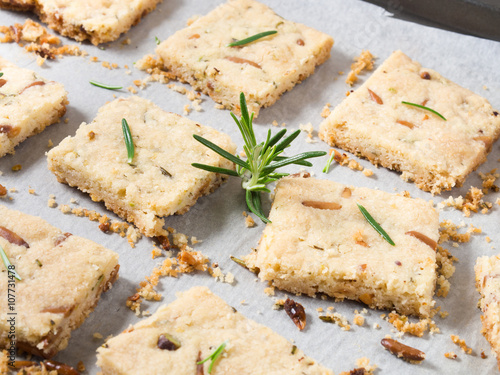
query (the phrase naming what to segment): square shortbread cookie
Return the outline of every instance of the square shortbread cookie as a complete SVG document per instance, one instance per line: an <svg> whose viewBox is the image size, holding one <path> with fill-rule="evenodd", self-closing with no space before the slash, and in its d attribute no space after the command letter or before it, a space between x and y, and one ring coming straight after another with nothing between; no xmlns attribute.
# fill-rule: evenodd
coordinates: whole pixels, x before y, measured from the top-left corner
<svg viewBox="0 0 500 375"><path fill-rule="evenodd" d="M27 138L42 131L48 126L58 121L66 113L67 95L62 84L47 80L41 77L33 71L18 67L4 59L0 58L0 73L4 73L0 78L0 157L10 153L14 153L14 148Z"/></svg>
<svg viewBox="0 0 500 375"><path fill-rule="evenodd" d="M4 264L0 262L0 296L1 300L0 317L0 347L10 348L11 319L14 319L17 348L48 359L67 346L71 331L80 326L96 305L102 292L109 289L118 276L118 255L111 251L89 240L63 232L40 218L8 209L0 204L0 244L22 279L21 281L8 277Z"/></svg>
<svg viewBox="0 0 500 375"><path fill-rule="evenodd" d="M500 371L500 255L489 257L485 256L477 259L475 267L476 283L476 287L481 296L479 306L484 314L481 317L483 328L481 332L489 342L496 357L499 369Z"/></svg>
<svg viewBox="0 0 500 375"><path fill-rule="evenodd" d="M214 363L211 375L234 374L242 375L259 374L283 374L334 375L331 371L318 364L290 342L266 327L246 318L205 287L196 287L178 295L178 299L169 305L160 307L156 313L109 340L98 349L98 363L104 375L113 374L172 374L181 375L208 374L210 361L198 366L197 362L213 353L222 343L227 342L224 352ZM181 345L176 349L168 337Z"/></svg>
<svg viewBox="0 0 500 375"><path fill-rule="evenodd" d="M264 230L258 249L245 258L248 267L260 269L259 278L263 281L268 281L278 288L295 293L304 293L313 297L316 293L324 293L332 297L358 300L374 308L396 309L400 313L428 317L432 306L436 280L436 243L438 239L439 216L430 203L419 199L413 199L366 188L354 188L330 181L299 177L288 177L280 180L277 185L274 200L269 218L272 222ZM364 218L356 203L363 205L389 235L396 245L392 247Z"/></svg>
<svg viewBox="0 0 500 375"><path fill-rule="evenodd" d="M186 28L177 32L159 45L155 52L161 57L166 68L172 72L174 76L208 95L215 101L240 114L239 97L241 91L245 94L249 110L257 116L260 108L270 106L284 93L313 73L316 66L321 64L329 58L333 40L330 36L300 24L285 20L265 5L253 0L230 0L204 16L197 19ZM276 30L277 34L271 35L240 47L227 47L229 43L271 30Z"/></svg>
<svg viewBox="0 0 500 375"><path fill-rule="evenodd" d="M337 146L368 159L373 163L402 172L402 178L407 181L414 181L418 187L434 194L462 184L469 173L486 160L487 153L491 150L492 144L500 135L500 116L484 98L448 80L435 71L421 67L419 63L412 60L400 51L396 51L386 60L364 84L341 103L320 126L319 136L332 146ZM444 116L446 120L429 111L401 103L404 101L419 104L432 109Z"/></svg>
<svg viewBox="0 0 500 375"><path fill-rule="evenodd" d="M60 182L66 183L90 194L93 201L104 201L107 208L126 220L135 224L148 237L167 235L162 217L187 212L200 196L208 194L218 187L226 177L222 175L191 167L191 163L200 163L234 170L234 165L195 140L193 134L203 136L231 153L235 153L236 147L228 136L209 127L201 125L173 113L166 112L148 100L133 96L126 99L118 99L102 107L91 124L82 124L74 137L68 137L48 153L48 167L57 177ZM132 165L127 163L127 152L122 127L122 118L128 121L135 149L135 154Z"/></svg>
<svg viewBox="0 0 500 375"><path fill-rule="evenodd" d="M41 0L0 0L0 8L35 12L44 23L61 34L79 41L89 40L95 45L116 40L121 34L126 32L133 26L139 23L142 17L153 10L161 0Z"/></svg>

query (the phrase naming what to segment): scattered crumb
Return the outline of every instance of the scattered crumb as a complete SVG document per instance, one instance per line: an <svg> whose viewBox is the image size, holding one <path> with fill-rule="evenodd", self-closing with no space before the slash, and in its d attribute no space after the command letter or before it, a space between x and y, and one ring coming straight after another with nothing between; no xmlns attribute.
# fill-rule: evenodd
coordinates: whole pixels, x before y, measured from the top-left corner
<svg viewBox="0 0 500 375"><path fill-rule="evenodd" d="M93 338L98 339L103 339L103 335L101 333L97 332L96 331L93 335Z"/></svg>
<svg viewBox="0 0 500 375"><path fill-rule="evenodd" d="M133 94L137 94L137 91L134 87L130 86L126 89Z"/></svg>
<svg viewBox="0 0 500 375"><path fill-rule="evenodd" d="M0 197L5 197L8 193L7 188L4 186L0 184Z"/></svg>
<svg viewBox="0 0 500 375"><path fill-rule="evenodd" d="M310 122L305 125L301 124L299 125L299 129L305 132L306 132L306 142L309 143L314 143L318 142L314 135L314 128L313 126Z"/></svg>
<svg viewBox="0 0 500 375"><path fill-rule="evenodd" d="M36 195L36 194L35 190L30 188L31 189L28 189L29 194Z"/></svg>
<svg viewBox="0 0 500 375"><path fill-rule="evenodd" d="M351 328L348 321L344 316L339 313L332 313L328 314L328 313L324 315L320 315L319 317L322 321L330 323L334 323L338 325L344 331L349 331Z"/></svg>
<svg viewBox="0 0 500 375"><path fill-rule="evenodd" d="M365 321L365 318L361 315L357 314L354 316L353 323L359 326L363 326Z"/></svg>
<svg viewBox="0 0 500 375"><path fill-rule="evenodd" d="M159 301L163 296L153 288L158 285L159 278L165 276L176 277L180 274L185 273L191 273L195 271L210 271L213 277L214 273L208 266L209 259L200 252L194 250L187 245L187 240L184 244L173 240L174 245L179 251L176 257L169 257L164 260L160 266L154 268L150 276L146 276L144 281L139 284L140 288L136 289L137 293L127 298L126 305L138 315L141 315L140 307L142 303L142 299ZM224 282L232 283L235 277L230 273L224 276ZM177 233L173 228L168 228L170 233L179 235L178 237L187 238L185 234ZM217 266L216 270L220 270Z"/></svg>
<svg viewBox="0 0 500 375"><path fill-rule="evenodd" d="M356 361L356 368L350 371L345 372L341 372L340 375L373 375L378 366L374 365L370 365L370 360L366 357L364 357L357 360Z"/></svg>
<svg viewBox="0 0 500 375"><path fill-rule="evenodd" d="M22 24L16 23L12 26L0 26L0 32L4 34L0 39L0 43L9 43L16 42L19 46L24 47L26 51L35 53L37 56L37 64L41 66L47 59L51 60L63 55L86 56L86 52L80 49L77 45L63 46L59 38L51 34L40 24L29 19ZM27 42L26 46L23 42Z"/></svg>
<svg viewBox="0 0 500 375"><path fill-rule="evenodd" d="M450 314L446 311L443 311L439 313L440 317L443 319L447 318L449 315Z"/></svg>
<svg viewBox="0 0 500 375"><path fill-rule="evenodd" d="M492 241L490 237L488 236L486 236L485 239L486 242L489 243Z"/></svg>
<svg viewBox="0 0 500 375"><path fill-rule="evenodd" d="M374 172L370 169L365 169L364 168L363 173L366 177L370 177L373 176Z"/></svg>
<svg viewBox="0 0 500 375"><path fill-rule="evenodd" d="M268 287L264 289L264 293L269 296L274 296L275 294L275 288L271 286L272 287Z"/></svg>
<svg viewBox="0 0 500 375"><path fill-rule="evenodd" d="M274 304L272 308L274 310L280 310L284 308L284 306L285 300L281 299L279 300L277 300Z"/></svg>
<svg viewBox="0 0 500 375"><path fill-rule="evenodd" d="M123 45L130 45L131 43L131 39L129 38L127 38L120 43Z"/></svg>
<svg viewBox="0 0 500 375"><path fill-rule="evenodd" d="M487 357L487 356L484 352L483 350L480 355L482 359L486 359Z"/></svg>
<svg viewBox="0 0 500 375"><path fill-rule="evenodd" d="M437 205L438 208L441 209L445 207L452 207L458 210L461 210L465 217L470 217L471 211L475 213L480 212L485 215L493 206L492 202L487 202L482 199L484 195L484 191L476 187L471 187L464 199L461 195L457 198L454 198L451 196ZM488 188L484 188L486 192ZM490 179L485 181L491 181Z"/></svg>
<svg viewBox="0 0 500 375"><path fill-rule="evenodd" d="M381 328L379 324L377 323L373 323L372 328L375 329L380 329Z"/></svg>
<svg viewBox="0 0 500 375"><path fill-rule="evenodd" d="M351 65L351 70L348 74L345 82L351 86L358 80L358 76L364 69L369 71L373 70L374 64L374 56L367 50L363 50L359 56L354 59L355 62Z"/></svg>
<svg viewBox="0 0 500 375"><path fill-rule="evenodd" d="M222 110L225 109L225 106L221 104L216 103L214 106L215 110L216 109Z"/></svg>
<svg viewBox="0 0 500 375"><path fill-rule="evenodd" d="M447 358L450 359L456 359L457 357L457 355L453 352L447 352L443 355Z"/></svg>
<svg viewBox="0 0 500 375"><path fill-rule="evenodd" d="M51 139L48 140L47 148L52 148L53 147L53 143Z"/></svg>
<svg viewBox="0 0 500 375"><path fill-rule="evenodd" d="M77 365L77 370L80 372L84 372L86 369L84 363L81 361L79 361Z"/></svg>
<svg viewBox="0 0 500 375"><path fill-rule="evenodd" d="M22 169L22 165L18 164L15 165L11 168L13 172L14 171L20 171Z"/></svg>
<svg viewBox="0 0 500 375"><path fill-rule="evenodd" d="M187 104L183 107L183 112L184 116L188 116L191 110L190 106L191 105Z"/></svg>
<svg viewBox="0 0 500 375"><path fill-rule="evenodd" d="M428 331L431 320L428 318L422 319L416 323L410 323L407 316L398 314L394 311L389 314L385 320L392 324L397 330L401 332L410 334L418 337L422 337L424 333Z"/></svg>
<svg viewBox="0 0 500 375"><path fill-rule="evenodd" d="M331 111L330 109L331 105L330 103L326 103L322 110L321 114L321 117L326 118L330 115Z"/></svg>
<svg viewBox="0 0 500 375"><path fill-rule="evenodd" d="M214 277L217 281L225 283L232 284L234 281L234 275L230 272L224 275L224 274L221 269L218 266L213 269L214 270L210 269L208 271L212 277Z"/></svg>
<svg viewBox="0 0 500 375"><path fill-rule="evenodd" d="M158 247L154 247L151 253L152 257L152 259L154 259L158 257L162 256L161 248L160 250Z"/></svg>
<svg viewBox="0 0 500 375"><path fill-rule="evenodd" d="M471 355L472 353L472 349L467 346L465 342L465 340L460 339L458 335L450 335L452 342L459 346L465 353Z"/></svg>
<svg viewBox="0 0 500 375"><path fill-rule="evenodd" d="M440 223L440 237L438 243L442 244L441 243L449 241L455 241L460 243L464 243L469 242L472 234L478 234L482 233L482 229L474 227L471 223L465 233L458 233L458 230L466 226L465 224L457 225L452 222L448 220L444 220L444 221Z"/></svg>

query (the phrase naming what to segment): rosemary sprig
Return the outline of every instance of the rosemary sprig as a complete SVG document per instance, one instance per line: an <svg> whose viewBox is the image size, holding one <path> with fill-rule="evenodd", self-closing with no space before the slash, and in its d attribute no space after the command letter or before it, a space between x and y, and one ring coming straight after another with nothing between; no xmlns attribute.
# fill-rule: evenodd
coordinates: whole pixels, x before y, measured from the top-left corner
<svg viewBox="0 0 500 375"><path fill-rule="evenodd" d="M15 278L21 281L22 279L15 269L13 270L10 269L10 267L13 267L4 250L2 246L0 244L0 257L1 257L5 267L7 269L8 273L13 273Z"/></svg>
<svg viewBox="0 0 500 375"><path fill-rule="evenodd" d="M122 121L122 127L123 133L128 155L128 159L127 161L129 165L132 165L132 163L135 153L135 149L132 137L129 126L125 118L123 118Z"/></svg>
<svg viewBox="0 0 500 375"><path fill-rule="evenodd" d="M247 44L264 37L275 34L278 32L276 30L272 30L270 31L262 32L249 37L241 40L230 43L226 46L231 47L241 46Z"/></svg>
<svg viewBox="0 0 500 375"><path fill-rule="evenodd" d="M265 142L257 143L252 124L254 114L249 115L245 97L241 92L240 97L241 118L240 120L231 112L232 117L236 123L242 135L245 144L243 148L247 158L245 161L233 155L199 135L192 135L199 142L230 161L236 164L236 171L193 162L194 167L212 172L226 174L232 176L239 176L242 180L242 188L246 190L246 202L249 210L258 216L264 223L270 223L262 210L260 192L270 192L266 185L288 175L288 173L279 173L274 171L279 168L291 164L311 166L305 159L323 156L327 153L323 151L306 152L290 157L280 155L300 133L300 129L283 139L287 129L283 129L272 137L269 129Z"/></svg>
<svg viewBox="0 0 500 375"><path fill-rule="evenodd" d="M356 203L358 207L362 214L371 226L387 241L390 245L395 246L395 244L388 234L385 231L375 220L370 214L363 206L358 203Z"/></svg>
<svg viewBox="0 0 500 375"><path fill-rule="evenodd" d="M161 41L156 35L155 37L155 41L158 46L161 42Z"/></svg>
<svg viewBox="0 0 500 375"><path fill-rule="evenodd" d="M331 156L329 158L326 165L322 171L322 172L327 174L329 171L331 165L333 161L335 156L335 152L332 150Z"/></svg>
<svg viewBox="0 0 500 375"><path fill-rule="evenodd" d="M436 111L428 107L414 103L410 102L402 101L402 103L408 105L420 108L431 112L438 116L445 121L447 121L445 117Z"/></svg>
<svg viewBox="0 0 500 375"><path fill-rule="evenodd" d="M90 80L89 83L95 86L106 89L111 90L116 90L124 88L121 86L114 86L101 83L98 82L93 80Z"/></svg>
<svg viewBox="0 0 500 375"><path fill-rule="evenodd" d="M204 359L196 363L199 365L204 363L209 360L211 360L210 367L209 365L208 373L211 374L213 367L214 364L218 358L223 352L229 341L225 341L210 355Z"/></svg>

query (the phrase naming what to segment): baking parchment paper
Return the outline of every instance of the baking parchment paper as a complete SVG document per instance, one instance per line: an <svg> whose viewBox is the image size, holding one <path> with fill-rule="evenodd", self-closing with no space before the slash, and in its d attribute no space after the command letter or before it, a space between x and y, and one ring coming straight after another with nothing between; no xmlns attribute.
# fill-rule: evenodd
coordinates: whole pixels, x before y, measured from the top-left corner
<svg viewBox="0 0 500 375"><path fill-rule="evenodd" d="M230 255L243 256L256 247L264 225L256 219L257 227L246 229L242 213L246 208L239 180L232 178L211 196L203 197L187 214L166 218L166 226L204 241L194 247L218 263L224 273L230 272L235 275L235 284L220 283L206 273L181 275L177 278L162 278L158 289L163 295L163 301L143 304L143 309L153 313L160 305L175 300L175 292L186 290L195 285L206 285L247 317L270 327L336 373L354 368L356 359L366 357L379 367L379 374L479 374L496 373L496 361L488 343L481 334L480 312L477 306L479 295L475 289L473 265L478 256L497 254L499 241L500 208L497 204L485 215L478 213L466 219L460 211L448 208L440 212L440 220L449 219L458 224L462 222L480 227L483 233L456 247L445 246L459 259L448 298L436 297L437 305L450 314L447 318L433 317L442 333L417 338L404 334L403 342L424 351L428 357L421 365L413 365L396 358L382 348L379 341L387 334L395 336L393 327L379 317L384 311L369 310L363 327L352 324L355 309L362 310L364 305L348 301L337 303L330 299L291 296L305 307L308 321L306 329L300 333L285 312L271 309L276 299L289 295L278 290L273 298L263 293L267 285L229 259ZM185 26L187 19L196 14L206 14L222 1L166 0L119 40L97 47L84 42L80 47L100 60L97 64L84 57L66 57L37 66L35 57L14 44L0 44L0 55L47 78L63 83L69 94L68 123L61 121L18 146L15 155L0 158L0 184L18 190L0 203L26 213L39 216L63 230L94 240L120 254L120 277L111 290L103 295L97 307L81 327L74 332L67 348L56 356L56 360L75 366L81 359L90 375L97 373L95 349L104 342L92 336L97 332L104 336L115 335L140 319L124 305L127 297L134 294L138 285L163 258L151 259L152 241L144 237L133 249L121 236L101 233L96 223L47 206L49 194L55 194L57 203L92 209L116 219L102 204L92 202L89 196L58 182L48 170L45 156L49 139L56 145L68 135L73 135L81 123L92 121L98 109L116 95L126 97L132 94L125 89L113 92L91 86L87 81L92 80L130 87L135 79L144 79L147 75L133 67L133 63L156 48L155 36L163 40ZM254 124L257 136L262 138L275 120L291 131L311 122L317 131L323 106L328 102L335 106L342 100L349 89L339 71L348 72L352 60L365 48L377 56L376 67L395 50L400 49L425 67L432 68L461 85L487 98L495 108L500 108L500 43L398 20L382 8L356 0L261 0L285 18L311 26L331 35L335 40L331 58L310 77L286 94L274 106L263 110ZM439 202L451 196L465 195L470 186L482 186L476 171L472 173L463 186L434 197L401 180L398 173L375 167L365 160L358 161L375 173L370 179L358 171L335 165L327 176L321 173L327 157L315 160L312 170L317 177L392 192L410 191L411 196ZM203 96L202 112L191 111L189 118L228 133L241 149L242 141L228 111L215 109L211 98ZM159 83L152 83L136 94L153 101L165 110L182 114L184 106L191 103L186 97ZM325 323L318 319L317 309L330 307L348 318L352 328L343 332L337 325ZM328 146L316 137L317 143L307 143L302 133L288 154L309 150L329 150ZM0 25L22 24L28 16L37 21L34 15L1 10ZM477 171L488 172L499 165L500 145L497 141L488 159ZM465 355L450 339L450 334L458 334L473 350L473 355ZM119 69L109 70L101 65L102 61L119 64ZM454 351L459 357L454 360L444 358L444 352ZM491 193L484 199L493 202L500 197L499 193ZM17 164L22 164L22 171L14 172L10 169ZM63 37L63 44L78 44ZM396 16L400 9L396 0L394 10ZM369 75L365 73L356 87ZM266 197L266 210L271 205ZM482 350L488 356L481 359ZM73 197L78 204L69 203ZM372 328L376 322L381 329ZM130 44L121 43L130 38Z"/></svg>

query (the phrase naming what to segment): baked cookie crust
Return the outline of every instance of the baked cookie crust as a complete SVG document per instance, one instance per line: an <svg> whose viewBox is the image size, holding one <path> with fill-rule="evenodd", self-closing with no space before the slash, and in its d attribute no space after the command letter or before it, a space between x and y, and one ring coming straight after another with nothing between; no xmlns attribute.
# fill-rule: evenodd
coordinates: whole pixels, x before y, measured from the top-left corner
<svg viewBox="0 0 500 375"><path fill-rule="evenodd" d="M179 80L189 83L196 89L210 96L213 100L238 114L240 113L239 99L240 91L245 94L249 111L258 115L260 109L274 104L283 93L289 90L313 73L316 66L321 64L329 58L333 40L330 36L301 24L285 20L268 7L254 0L230 0L204 16L197 19L186 28L177 32L159 45L155 51L163 61L165 67ZM271 35L240 47L227 47L228 44L269 30L276 30L277 34Z"/></svg>
<svg viewBox="0 0 500 375"><path fill-rule="evenodd" d="M117 279L119 266L117 254L89 240L63 232L40 218L9 209L0 204L0 244L22 279L14 282L8 277L6 267L1 263L0 294L0 347L7 349L10 345L10 313L15 312L15 331L18 348L30 353L47 358L53 357L57 352L66 348L72 330L80 326L96 305L102 292L110 289L113 282ZM15 293L15 303L8 306L9 297Z"/></svg>
<svg viewBox="0 0 500 375"><path fill-rule="evenodd" d="M434 304L433 298L436 281L436 242L439 236L439 216L430 203L419 199L413 199L366 188L356 188L330 181L299 177L286 177L278 182L269 218L272 222L266 226L257 249L245 258L248 268L259 268L259 278L281 289L296 293L302 293L312 296L323 293L335 298L358 300L373 308L396 309L400 314L428 317ZM356 204L362 204L389 235L396 245L391 245L366 221Z"/></svg>
<svg viewBox="0 0 500 375"><path fill-rule="evenodd" d="M227 178L223 175L209 172L192 167L191 163L200 163L234 170L234 164L215 153L195 140L193 134L203 136L231 153L235 153L236 147L228 136L209 127L202 125L173 113L166 112L148 100L137 97L131 97L126 99L118 99L102 107L93 122L89 124L83 123L74 137L67 137L59 145L48 152L48 167L56 176L59 182L66 183L88 193L94 201L103 201L106 207L124 219L136 225L143 234L150 237L167 235L162 217L187 212L200 196L208 194L214 190ZM128 122L135 148L135 154L132 164L128 164L127 152L122 127L122 118Z"/></svg>
<svg viewBox="0 0 500 375"><path fill-rule="evenodd" d="M493 109L487 100L443 77L434 70L424 68L400 51L396 51L385 61L363 85L338 105L320 127L319 136L325 142L366 158L374 164L402 172L401 177L406 181L413 181L421 189L436 194L462 184L468 175L486 160L486 156L500 135L500 113ZM419 104L432 109L444 116L446 120L429 111L402 103L404 101Z"/></svg>
<svg viewBox="0 0 500 375"><path fill-rule="evenodd" d="M109 340L97 350L98 354L97 364L101 367L103 375L119 375L145 373L157 373L185 375L208 373L209 361L201 365L202 369L198 370L197 362L213 353L222 343L227 342L224 353L216 360L212 370L212 375L230 374L283 374L334 375L331 371L323 367L307 356L289 341L266 327L246 318L205 287L195 287L178 295L178 299L170 304L159 308L155 314L124 331L119 335ZM181 346L175 350L159 349L161 335L165 337L172 336Z"/></svg>
<svg viewBox="0 0 500 375"><path fill-rule="evenodd" d="M475 273L476 287L481 296L479 303L479 307L483 313L481 319L483 327L481 332L490 344L497 359L498 367L500 371L500 277L500 255L490 257L484 256L477 259L475 266Z"/></svg>
<svg viewBox="0 0 500 375"><path fill-rule="evenodd" d="M29 137L41 132L48 126L58 121L66 113L67 94L62 84L44 79L33 71L19 67L0 57L0 70L3 74L0 78L0 157L15 152L15 147Z"/></svg>
<svg viewBox="0 0 500 375"><path fill-rule="evenodd" d="M121 34L126 32L133 26L139 23L142 17L152 11L161 0L40 0L0 0L0 8L35 12L44 23L61 34L79 41L88 40L95 45L116 40Z"/></svg>

